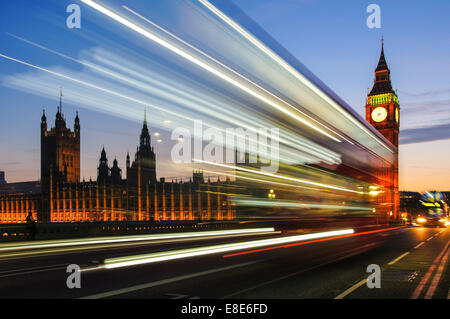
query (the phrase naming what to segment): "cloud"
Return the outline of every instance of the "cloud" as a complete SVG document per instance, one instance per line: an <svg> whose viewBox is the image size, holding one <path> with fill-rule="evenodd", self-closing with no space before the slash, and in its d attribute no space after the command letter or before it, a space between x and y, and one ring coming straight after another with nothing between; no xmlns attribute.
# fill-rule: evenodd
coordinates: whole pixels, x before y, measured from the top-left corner
<svg viewBox="0 0 450 319"><path fill-rule="evenodd" d="M450 123L450 99L444 99L442 100L436 100L422 101L407 103L402 103L403 106L401 110L402 124L404 132L405 131L416 129L422 129L425 122L429 128L442 126Z"/></svg>
<svg viewBox="0 0 450 319"><path fill-rule="evenodd" d="M439 100L427 101L419 102L407 103L407 105L406 110L409 111L413 110L416 111L424 108L425 107L430 108L428 107L448 106L450 105L450 99L446 99L444 100Z"/></svg>
<svg viewBox="0 0 450 319"><path fill-rule="evenodd" d="M410 144L417 143L434 141L439 140L450 139L450 122L445 124L411 129L402 130L400 134L400 144Z"/></svg>
<svg viewBox="0 0 450 319"><path fill-rule="evenodd" d="M417 97L435 96L436 95L446 94L450 93L450 89L443 89L439 90L433 90L417 93L407 92L403 91L399 91L399 93L410 96Z"/></svg>

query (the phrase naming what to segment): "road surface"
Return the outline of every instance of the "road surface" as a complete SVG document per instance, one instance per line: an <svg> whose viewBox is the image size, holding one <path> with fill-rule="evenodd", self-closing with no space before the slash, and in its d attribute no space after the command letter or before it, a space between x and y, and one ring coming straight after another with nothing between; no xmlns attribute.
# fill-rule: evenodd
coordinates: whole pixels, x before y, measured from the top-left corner
<svg viewBox="0 0 450 319"><path fill-rule="evenodd" d="M187 249L198 247L209 247L221 244L237 243L305 234L307 230L285 233L266 233L187 239L134 242L116 244L70 247L59 250L41 248L29 251L15 250L0 253L0 298L94 298L213 299L220 298L233 299L274 298L278 299L307 298L343 299L362 298L421 298L449 299L450 274L448 267L450 236L450 229L401 226L381 226L355 229L355 233L345 236L335 236L314 240L301 240L285 245L270 245L160 261L109 269L104 267L104 262L112 258ZM67 288L67 279L70 274L66 272L68 264L78 264L82 270L80 278L81 288ZM367 279L372 273L367 271L367 267L374 264L381 268L381 288L368 288Z"/></svg>

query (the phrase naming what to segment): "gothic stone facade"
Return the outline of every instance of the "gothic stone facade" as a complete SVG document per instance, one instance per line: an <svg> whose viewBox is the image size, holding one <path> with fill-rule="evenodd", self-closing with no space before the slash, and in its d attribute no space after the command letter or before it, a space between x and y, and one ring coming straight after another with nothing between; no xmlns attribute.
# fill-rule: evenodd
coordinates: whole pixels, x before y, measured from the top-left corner
<svg viewBox="0 0 450 319"><path fill-rule="evenodd" d="M145 118L140 137L140 143L132 164L128 154L126 161L126 179L122 179L122 173L115 158L111 169L108 165L106 150L102 150L99 162L97 181L80 181L80 121L77 113L73 131L67 128L60 102L56 115L55 126L48 131L45 110L41 120L41 194L0 194L0 223L16 223L25 222L27 216L30 212L36 220L43 222L94 221L116 221L135 220L139 221L198 220L224 220L234 219L235 211L227 194L233 193L234 185L228 179L221 181L218 177L213 183L209 178L206 182L201 172L195 172L192 180L166 182L162 177L160 181L156 181L156 158Z"/></svg>

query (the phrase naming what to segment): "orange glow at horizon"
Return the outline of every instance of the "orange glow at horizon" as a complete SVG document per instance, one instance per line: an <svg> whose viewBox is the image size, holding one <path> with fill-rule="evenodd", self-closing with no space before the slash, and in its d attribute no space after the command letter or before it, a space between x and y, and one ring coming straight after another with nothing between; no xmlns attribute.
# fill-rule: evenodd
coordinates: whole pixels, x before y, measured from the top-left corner
<svg viewBox="0 0 450 319"><path fill-rule="evenodd" d="M399 150L400 157L399 160L399 177L400 191L415 191L422 192L428 190L450 191L450 167L449 163L450 153L450 140L441 140L437 141L411 144L404 145L400 145Z"/></svg>

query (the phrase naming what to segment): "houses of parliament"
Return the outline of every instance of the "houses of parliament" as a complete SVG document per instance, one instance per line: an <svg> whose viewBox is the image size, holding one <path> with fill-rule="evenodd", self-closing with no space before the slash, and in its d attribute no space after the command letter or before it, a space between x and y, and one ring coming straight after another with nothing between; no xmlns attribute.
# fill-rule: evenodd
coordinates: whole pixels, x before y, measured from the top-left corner
<svg viewBox="0 0 450 319"><path fill-rule="evenodd" d="M234 211L226 194L232 186L230 180L211 182L209 178L206 182L201 171L194 172L190 181L166 182L163 177L157 182L156 173L156 156L151 143L151 137L147 124L145 114L138 147L132 162L128 153L126 159L126 178L122 179L122 171L116 158L110 168L105 148L102 149L99 159L97 181L80 181L80 140L81 132L80 119L77 112L72 130L68 127L62 111L61 97L53 127L49 130L45 110L41 118L41 171L40 192L26 193L21 191L0 195L0 223L18 223L26 221L27 215L31 212L35 220L42 222L105 221L210 220L220 220L233 219Z"/></svg>
<svg viewBox="0 0 450 319"><path fill-rule="evenodd" d="M246 182L236 174L236 181L231 182L229 178L223 181L218 178L212 183L209 177L206 181L201 171L194 172L190 181L175 181L166 182L164 178L156 179L156 155L152 146L145 113L137 150L132 161L128 153L126 159L125 180L116 158L109 166L105 148L101 150L96 181L80 181L80 142L81 130L80 119L77 112L72 130L68 127L62 111L61 96L53 127L49 129L45 112L41 118L41 182L30 182L15 188L5 182L4 175L0 171L0 223L18 223L26 221L27 215L32 212L34 219L43 222L106 221L169 221L192 220L231 220L236 218L236 204L232 203L233 197L245 196L274 199L275 195L268 184L255 189L253 182ZM378 206L396 219L400 204L400 199L398 187L398 140L400 121L400 103L391 83L390 72L384 54L384 45L382 41L380 58L376 67L373 87L366 99L366 121L371 125L393 145L393 165L386 165L372 176L380 186L389 190L370 200L378 202ZM342 164L335 168L335 172L351 176L358 180L363 179L360 172ZM287 195L296 197L298 193L283 191L276 198L289 199ZM243 210L239 206L239 218ZM316 164L315 169L322 168ZM263 211L269 212L266 206ZM1 191L6 187L8 191Z"/></svg>

